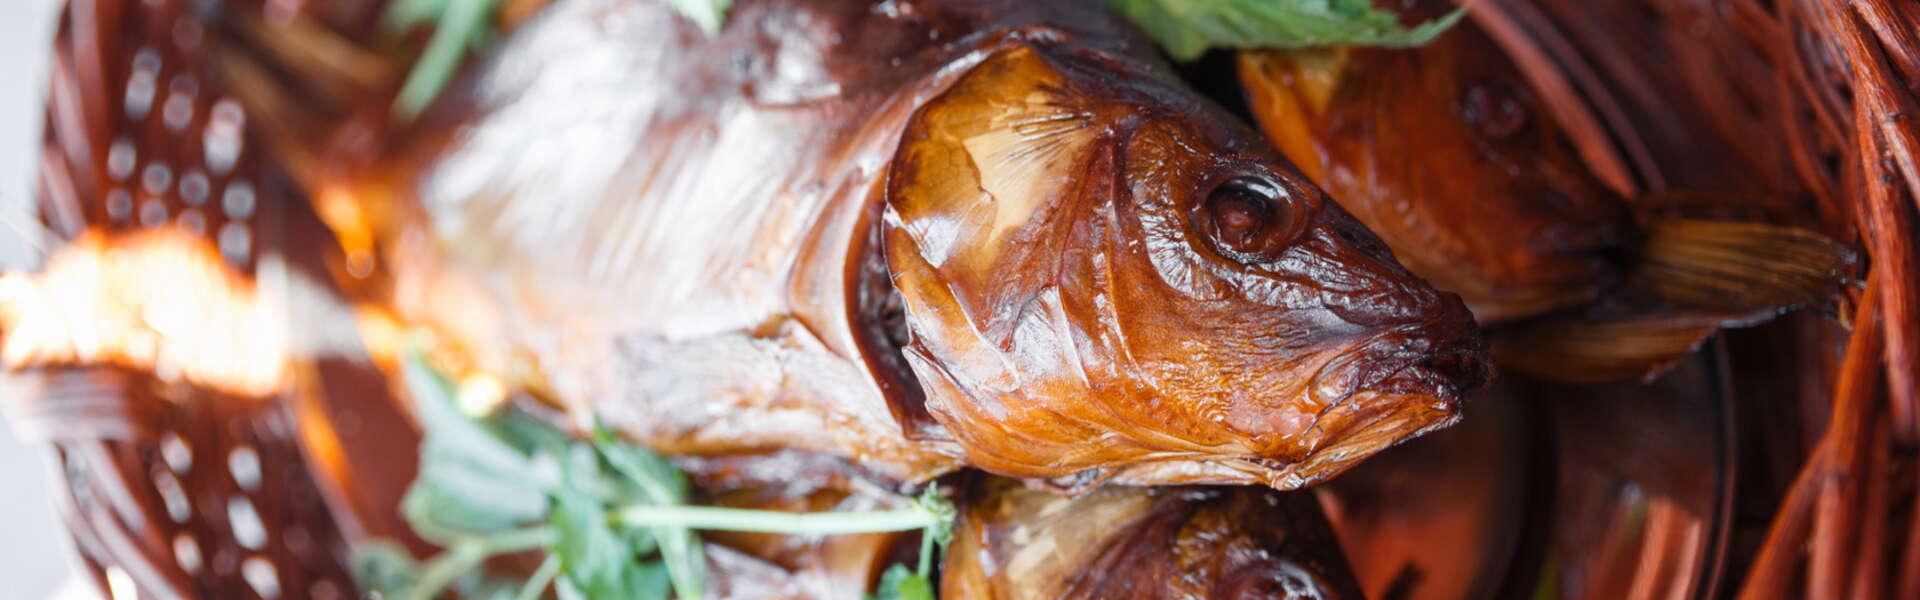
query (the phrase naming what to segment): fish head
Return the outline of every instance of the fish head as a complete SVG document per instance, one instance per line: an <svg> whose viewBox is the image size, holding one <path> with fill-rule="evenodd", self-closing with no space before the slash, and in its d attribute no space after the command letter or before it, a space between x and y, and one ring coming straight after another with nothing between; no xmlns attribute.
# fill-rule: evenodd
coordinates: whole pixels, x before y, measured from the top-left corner
<svg viewBox="0 0 1920 600"><path fill-rule="evenodd" d="M976 466L1008 475L1090 481L1256 483L1291 489L1336 472L1379 449L1455 419L1463 397L1490 377L1476 325L1457 296L1438 291L1397 264L1387 247L1286 163L1253 131L1173 82L1097 61L1017 46L989 57L914 115L892 164L882 225L888 266L905 305L909 338L902 352L926 392L927 411L945 426Z"/></svg>
<svg viewBox="0 0 1920 600"><path fill-rule="evenodd" d="M1461 23L1428 46L1414 49L1351 49L1308 51L1258 51L1242 53L1238 66L1250 108L1267 136L1312 179L1386 241L1408 268L1443 289L1460 293L1482 323L1520 318L1591 300L1601 289L1618 282L1617 259L1632 225L1624 202L1587 170L1544 102L1494 42L1468 23Z"/></svg>

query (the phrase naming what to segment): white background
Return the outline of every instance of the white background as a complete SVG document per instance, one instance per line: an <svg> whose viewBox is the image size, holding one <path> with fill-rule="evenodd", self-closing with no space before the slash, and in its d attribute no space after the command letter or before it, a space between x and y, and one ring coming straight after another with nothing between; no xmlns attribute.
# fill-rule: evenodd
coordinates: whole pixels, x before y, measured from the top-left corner
<svg viewBox="0 0 1920 600"><path fill-rule="evenodd" d="M32 167L40 137L46 72L44 61L50 42L58 0L0 0L0 213L0 262L0 269L30 268L34 256L27 241L16 228L26 222ZM74 563L69 545L56 520L48 494L48 468L43 449L21 442L9 427L0 424L0 597L28 599L55 596L72 577ZM79 586L64 589L70 593L89 589Z"/></svg>

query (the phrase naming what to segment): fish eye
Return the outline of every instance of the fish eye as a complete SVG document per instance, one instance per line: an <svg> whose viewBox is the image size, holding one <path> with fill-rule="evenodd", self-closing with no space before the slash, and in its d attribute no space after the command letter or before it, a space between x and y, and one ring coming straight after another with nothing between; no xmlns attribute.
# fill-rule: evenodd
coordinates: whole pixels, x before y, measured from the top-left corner
<svg viewBox="0 0 1920 600"><path fill-rule="evenodd" d="M1224 254L1244 262L1270 259L1284 239L1291 217L1285 195L1278 186L1259 178L1242 176L1227 180L1213 187L1196 207L1193 215L1196 227Z"/></svg>
<svg viewBox="0 0 1920 600"><path fill-rule="evenodd" d="M1217 237L1233 245L1243 245L1257 234L1267 220L1269 207L1267 199L1242 186L1223 186L1210 193L1208 203Z"/></svg>

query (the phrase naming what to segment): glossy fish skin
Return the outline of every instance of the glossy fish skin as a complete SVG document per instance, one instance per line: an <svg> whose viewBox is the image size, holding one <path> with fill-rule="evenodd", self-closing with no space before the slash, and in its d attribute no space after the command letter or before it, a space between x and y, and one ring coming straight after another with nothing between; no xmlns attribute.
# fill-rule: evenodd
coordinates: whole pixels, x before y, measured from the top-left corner
<svg viewBox="0 0 1920 600"><path fill-rule="evenodd" d="M1452 421L1457 393L1485 378L1471 325L1458 301L1407 275L1375 239L1230 116L1164 80L1042 49L1020 48L991 57L922 110L906 131L888 186L886 251L914 333L905 354L928 393L927 408L966 449L969 464L1002 474L1039 478L1074 477L1069 487L1105 479L1136 483L1210 482L1261 483L1288 490L1328 475L1408 434ZM1057 165L1076 176L1017 193L1025 172ZM1248 219L1255 230L1236 233L1234 219ZM1242 202L1260 203L1251 216L1237 213ZM1021 124L1012 134L993 127L1000 122Z"/></svg>
<svg viewBox="0 0 1920 600"><path fill-rule="evenodd" d="M1357 599L1364 598L1338 549L1338 541L1312 495L1305 493L1281 493L1269 489L1185 487L1148 489L1108 486L1071 499L1024 488L1015 483L997 479L981 482L964 504L941 574L941 597L1004 600L1046 600L1087 598L1248 599Z"/></svg>
<svg viewBox="0 0 1920 600"><path fill-rule="evenodd" d="M435 109L388 171L355 183L360 198L401 197L375 213L402 313L436 325L485 368L509 374L665 453L705 456L782 449L834 454L895 480L918 481L965 464L1079 487L1097 481L1255 483L1291 488L1333 473L1383 446L1452 420L1464 395L1488 377L1477 330L1462 305L1401 269L1380 243L1291 169L1256 134L1173 81L1143 38L1099 7L1075 2L747 1L734 7L725 30L710 39L660 6L629 0L560 1L516 30Z"/></svg>
<svg viewBox="0 0 1920 600"><path fill-rule="evenodd" d="M1625 202L1590 175L1544 106L1532 95L1524 78L1494 42L1469 22L1463 22L1424 47L1409 50L1349 49L1308 53L1250 52L1241 54L1238 65L1249 103L1267 136L1317 183L1388 243L1408 268L1443 289L1459 293L1483 324L1507 321L1589 301L1621 278L1615 262L1634 225Z"/></svg>

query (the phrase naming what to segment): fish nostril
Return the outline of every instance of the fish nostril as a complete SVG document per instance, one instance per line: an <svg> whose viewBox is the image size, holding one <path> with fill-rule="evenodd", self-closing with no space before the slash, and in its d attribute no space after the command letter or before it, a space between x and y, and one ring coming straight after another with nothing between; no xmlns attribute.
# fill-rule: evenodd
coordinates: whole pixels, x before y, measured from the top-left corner
<svg viewBox="0 0 1920 600"><path fill-rule="evenodd" d="M1343 244L1354 248L1367 256L1378 259L1385 259L1390 252L1383 242L1356 223L1338 225L1333 228L1333 234Z"/></svg>
<svg viewBox="0 0 1920 600"><path fill-rule="evenodd" d="M1525 129L1529 121L1527 109L1514 86L1491 82L1474 82L1467 85L1463 93L1460 110L1466 121L1485 139L1498 140L1514 136Z"/></svg>

